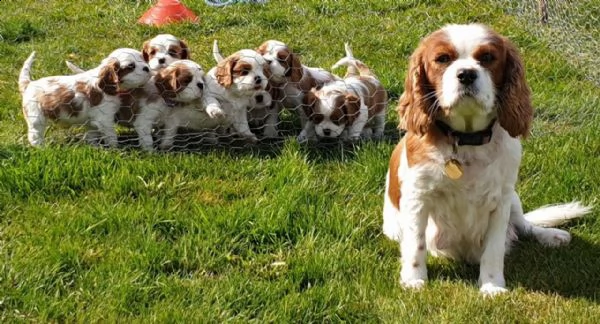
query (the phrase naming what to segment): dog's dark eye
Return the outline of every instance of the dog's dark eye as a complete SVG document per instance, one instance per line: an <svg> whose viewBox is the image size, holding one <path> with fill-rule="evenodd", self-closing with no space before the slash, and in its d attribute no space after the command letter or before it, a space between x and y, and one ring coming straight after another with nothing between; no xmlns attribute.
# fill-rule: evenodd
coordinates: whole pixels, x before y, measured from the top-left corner
<svg viewBox="0 0 600 324"><path fill-rule="evenodd" d="M479 61L484 64L488 64L494 61L495 59L495 57L490 53L484 53L479 57Z"/></svg>
<svg viewBox="0 0 600 324"><path fill-rule="evenodd" d="M249 71L247 70L241 70L240 73L241 76L247 76L249 73Z"/></svg>
<svg viewBox="0 0 600 324"><path fill-rule="evenodd" d="M321 123L324 119L324 115L322 114L316 113L311 116L310 117L315 124L317 124Z"/></svg>
<svg viewBox="0 0 600 324"><path fill-rule="evenodd" d="M179 56L177 55L179 54L175 51L171 51L173 50L169 51L168 52L167 54L173 57Z"/></svg>
<svg viewBox="0 0 600 324"><path fill-rule="evenodd" d="M450 55L446 54L439 54L435 59L436 62L439 63L446 63L450 62L451 58Z"/></svg>
<svg viewBox="0 0 600 324"><path fill-rule="evenodd" d="M156 54L156 50L153 49L150 53L151 56L154 56Z"/></svg>
<svg viewBox="0 0 600 324"><path fill-rule="evenodd" d="M135 69L135 65L136 67L135 63L131 62L133 63L130 63L128 66L127 64L127 68L131 69Z"/></svg>

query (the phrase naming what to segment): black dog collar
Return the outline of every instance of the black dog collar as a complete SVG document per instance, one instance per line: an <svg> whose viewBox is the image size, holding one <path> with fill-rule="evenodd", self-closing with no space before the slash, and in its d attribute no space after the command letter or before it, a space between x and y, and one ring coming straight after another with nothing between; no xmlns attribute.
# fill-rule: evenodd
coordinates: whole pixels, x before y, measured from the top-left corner
<svg viewBox="0 0 600 324"><path fill-rule="evenodd" d="M448 125L442 121L438 120L435 121L436 126L450 139L451 143L460 146L466 145L471 146L478 146L486 144L490 142L492 135L492 129L497 120L493 119L486 129L480 131L467 133L454 130Z"/></svg>

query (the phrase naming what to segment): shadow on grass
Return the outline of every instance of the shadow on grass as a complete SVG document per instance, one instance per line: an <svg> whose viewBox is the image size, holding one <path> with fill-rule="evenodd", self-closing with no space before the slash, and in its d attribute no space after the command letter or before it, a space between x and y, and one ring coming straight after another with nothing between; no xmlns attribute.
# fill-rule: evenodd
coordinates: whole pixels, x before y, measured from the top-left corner
<svg viewBox="0 0 600 324"><path fill-rule="evenodd" d="M544 247L532 239L521 240L515 244L505 260L504 273L508 289L521 287L528 291L549 294L556 294L568 298L583 298L598 303L600 296L600 246L574 236L572 241L568 246L557 248ZM432 261L431 255L428 264L428 274L430 279L454 282L463 281L478 287L479 265L469 264L462 262L443 259Z"/></svg>

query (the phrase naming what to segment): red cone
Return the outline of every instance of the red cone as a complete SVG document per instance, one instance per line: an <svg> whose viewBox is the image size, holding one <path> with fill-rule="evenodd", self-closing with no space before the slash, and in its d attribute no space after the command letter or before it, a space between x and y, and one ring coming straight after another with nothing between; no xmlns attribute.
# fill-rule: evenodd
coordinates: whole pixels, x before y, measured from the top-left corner
<svg viewBox="0 0 600 324"><path fill-rule="evenodd" d="M147 11L139 18L138 22L145 24L159 26L170 23L184 21L198 22L198 17L193 12L182 4L177 0L159 0L156 5Z"/></svg>

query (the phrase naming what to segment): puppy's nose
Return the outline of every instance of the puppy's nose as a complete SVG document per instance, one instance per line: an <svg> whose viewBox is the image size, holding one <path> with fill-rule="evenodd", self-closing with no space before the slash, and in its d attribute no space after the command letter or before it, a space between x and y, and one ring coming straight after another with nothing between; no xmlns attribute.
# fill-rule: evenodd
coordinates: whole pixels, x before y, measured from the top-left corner
<svg viewBox="0 0 600 324"><path fill-rule="evenodd" d="M147 67L143 67L143 71L146 72L150 72L149 67L145 66Z"/></svg>
<svg viewBox="0 0 600 324"><path fill-rule="evenodd" d="M254 97L256 98L255 99L257 103L262 103L264 99L263 95L258 95Z"/></svg>
<svg viewBox="0 0 600 324"><path fill-rule="evenodd" d="M162 58L158 59L159 64L164 64L166 62L165 58Z"/></svg>
<svg viewBox="0 0 600 324"><path fill-rule="evenodd" d="M256 84L260 84L262 82L262 78L259 76L255 76L255 77L254 79Z"/></svg>
<svg viewBox="0 0 600 324"><path fill-rule="evenodd" d="M203 90L204 86L203 83L199 83L201 82L197 83L198 88L201 90Z"/></svg>
<svg viewBox="0 0 600 324"><path fill-rule="evenodd" d="M325 136L330 136L331 134L331 130L329 129L323 129L323 132Z"/></svg>
<svg viewBox="0 0 600 324"><path fill-rule="evenodd" d="M457 73L457 77L460 83L464 85L469 85L473 83L477 78L477 71L473 69L459 69Z"/></svg>

